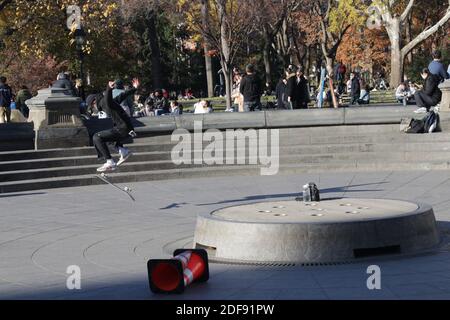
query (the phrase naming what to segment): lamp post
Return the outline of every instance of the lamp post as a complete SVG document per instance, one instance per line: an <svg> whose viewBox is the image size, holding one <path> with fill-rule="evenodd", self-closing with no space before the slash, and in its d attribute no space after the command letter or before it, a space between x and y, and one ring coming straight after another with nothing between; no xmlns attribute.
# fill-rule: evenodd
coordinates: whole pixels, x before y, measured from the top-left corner
<svg viewBox="0 0 450 320"><path fill-rule="evenodd" d="M84 78L84 57L83 46L85 45L86 41L86 34L82 28L78 29L77 28L74 35L75 39L76 45L79 61L80 59L80 73L81 85L80 90L81 98L85 101Z"/></svg>

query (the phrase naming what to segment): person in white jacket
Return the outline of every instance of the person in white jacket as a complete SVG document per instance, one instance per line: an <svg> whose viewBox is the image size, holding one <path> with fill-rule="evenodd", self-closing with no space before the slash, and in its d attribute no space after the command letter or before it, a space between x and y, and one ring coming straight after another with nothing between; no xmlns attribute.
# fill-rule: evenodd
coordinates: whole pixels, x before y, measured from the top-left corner
<svg viewBox="0 0 450 320"><path fill-rule="evenodd" d="M407 106L409 102L413 100L413 94L410 90L406 83L405 84L404 82L400 84L396 91L396 98L398 102L404 104L402 105Z"/></svg>
<svg viewBox="0 0 450 320"><path fill-rule="evenodd" d="M205 100L203 100L194 105L194 114L204 114L211 113L212 111L212 107L211 107L209 102Z"/></svg>

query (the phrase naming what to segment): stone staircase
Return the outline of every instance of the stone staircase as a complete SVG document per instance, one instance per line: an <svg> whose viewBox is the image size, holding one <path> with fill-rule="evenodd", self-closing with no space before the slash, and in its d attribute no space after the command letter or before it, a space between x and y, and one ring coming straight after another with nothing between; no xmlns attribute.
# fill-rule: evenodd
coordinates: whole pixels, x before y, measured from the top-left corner
<svg viewBox="0 0 450 320"><path fill-rule="evenodd" d="M360 171L423 170L448 169L450 161L450 133L441 133L417 135L400 134L398 125L357 125L355 126L338 126L280 129L279 174L287 174L313 172ZM0 193L8 193L44 189L102 184L100 180L95 177L96 169L100 164L93 147L83 148L5 152L0 152ZM224 165L217 164L212 166L188 164L177 166L172 162L171 153L176 143L171 141L171 135L137 139L134 144L129 146L135 155L115 173L111 175L112 180L117 183L203 177L246 175L260 175L262 165L249 164L249 160L257 160L247 155L241 159L246 164ZM255 141L251 140L240 146L237 151L244 151L247 146ZM202 149L192 150L191 156L201 154Z"/></svg>

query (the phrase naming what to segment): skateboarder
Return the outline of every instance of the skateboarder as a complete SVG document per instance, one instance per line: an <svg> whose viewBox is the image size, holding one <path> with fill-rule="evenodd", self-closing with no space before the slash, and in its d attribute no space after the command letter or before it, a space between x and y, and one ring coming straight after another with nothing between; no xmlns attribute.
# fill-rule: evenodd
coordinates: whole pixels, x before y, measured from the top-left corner
<svg viewBox="0 0 450 320"><path fill-rule="evenodd" d="M136 135L130 118L118 102L135 93L140 84L139 79L133 79L133 88L121 94L121 96L113 100L112 92L114 88L114 82L109 82L102 104L102 109L112 118L113 124L113 128L109 130L103 131L95 134L93 138L93 142L99 157L105 159L106 163L96 171L102 173L115 171L117 167L126 161L132 155L130 151L122 145L122 141L130 137L135 139ZM117 164L115 162L112 157L107 143L115 142L120 155L120 159Z"/></svg>

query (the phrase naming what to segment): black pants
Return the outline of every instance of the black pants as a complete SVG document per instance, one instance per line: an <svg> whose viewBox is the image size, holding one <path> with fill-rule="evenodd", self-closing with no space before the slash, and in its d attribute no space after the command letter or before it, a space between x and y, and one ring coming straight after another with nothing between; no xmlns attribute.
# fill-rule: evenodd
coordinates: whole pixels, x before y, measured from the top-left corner
<svg viewBox="0 0 450 320"><path fill-rule="evenodd" d="M255 101L251 102L244 102L244 111L247 112L253 112L257 110L261 111L262 109L262 105L260 101Z"/></svg>
<svg viewBox="0 0 450 320"><path fill-rule="evenodd" d="M308 103L306 101L298 100L294 100L296 101L292 101L292 106L294 110L303 109L308 109Z"/></svg>
<svg viewBox="0 0 450 320"><path fill-rule="evenodd" d="M123 129L114 128L110 130L101 131L93 135L93 142L98 154L98 157L107 160L113 159L112 158L110 151L108 147L108 143L115 142L116 148L123 147L122 141L126 139L128 136L127 130Z"/></svg>
<svg viewBox="0 0 450 320"><path fill-rule="evenodd" d="M359 94L357 95L352 96L351 105L356 105L354 104L359 103L360 96Z"/></svg>
<svg viewBox="0 0 450 320"><path fill-rule="evenodd" d="M437 104L431 97L427 95L422 91L417 91L414 96L418 107L421 108L426 108L428 112L432 106L438 105Z"/></svg>

